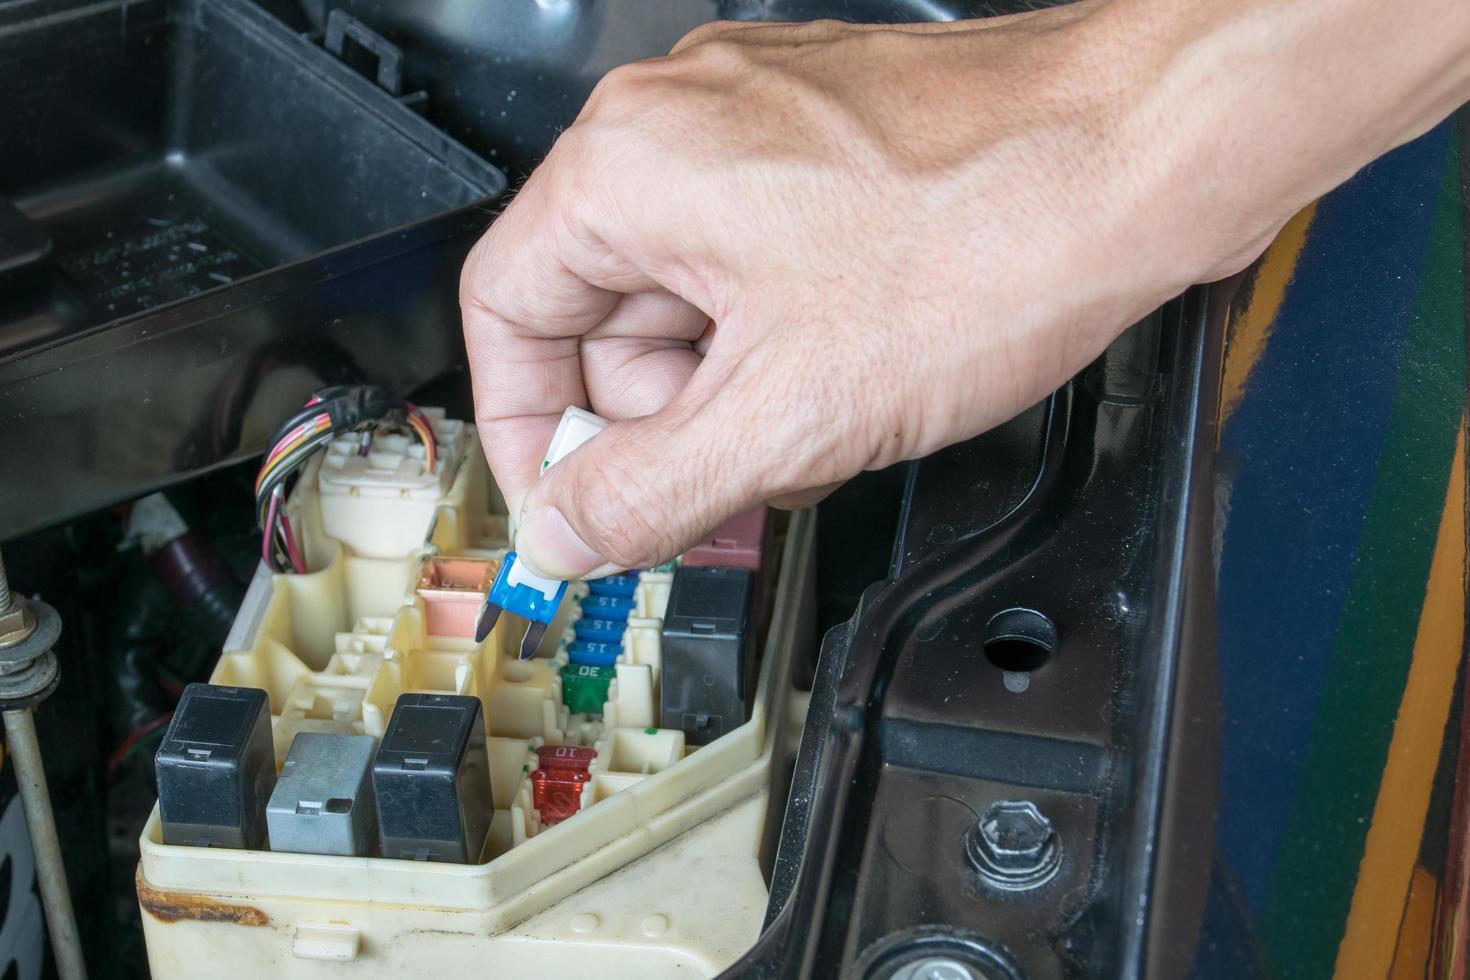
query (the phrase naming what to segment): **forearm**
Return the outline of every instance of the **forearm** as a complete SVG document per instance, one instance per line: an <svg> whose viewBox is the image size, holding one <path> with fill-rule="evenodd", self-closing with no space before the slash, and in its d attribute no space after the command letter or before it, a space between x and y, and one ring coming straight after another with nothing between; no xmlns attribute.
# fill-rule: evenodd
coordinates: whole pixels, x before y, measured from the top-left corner
<svg viewBox="0 0 1470 980"><path fill-rule="evenodd" d="M714 25L697 32L671 57L614 71L471 256L462 285L484 448L507 499L525 501L518 550L540 572L562 576L656 563L697 541L724 518L759 501L783 500L961 440L1013 416L1085 366L1121 330L1191 284L1230 275L1254 259L1293 213L1379 155L1431 127L1470 97L1470 0L1083 0L1069 7L941 26ZM586 401L616 424L543 475L538 465L563 408Z"/></svg>
<svg viewBox="0 0 1470 980"><path fill-rule="evenodd" d="M1266 244L1285 219L1383 153L1423 133L1470 99L1470 3L1460 0L1397 3L1384 0L1251 0L1247 2L1114 0L1096 19L1118 44L1131 35L1139 45L1133 65L1140 79L1127 111L1128 143L1153 152L1143 157L1149 188L1169 210L1158 215L1161 239L1177 257L1186 254L1178 245L1193 238L1199 245L1189 267L1175 270L1179 279L1192 281L1227 274Z"/></svg>

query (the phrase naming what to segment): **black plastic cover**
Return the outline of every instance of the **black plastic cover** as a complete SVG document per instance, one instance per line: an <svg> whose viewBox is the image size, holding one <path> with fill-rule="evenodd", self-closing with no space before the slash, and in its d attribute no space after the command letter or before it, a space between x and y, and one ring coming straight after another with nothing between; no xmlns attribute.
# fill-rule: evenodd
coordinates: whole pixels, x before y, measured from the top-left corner
<svg viewBox="0 0 1470 980"><path fill-rule="evenodd" d="M460 695L402 694L397 701L372 769L373 789L377 800L381 852L384 857L458 863L478 863L489 828L493 808L481 702L478 698Z"/></svg>
<svg viewBox="0 0 1470 980"><path fill-rule="evenodd" d="M745 569L681 566L675 573L662 630L661 726L684 731L688 744L705 745L743 723L748 716L754 665L754 631L748 627L753 581L752 573Z"/></svg>
<svg viewBox="0 0 1470 980"><path fill-rule="evenodd" d="M0 457L27 460L27 479L0 481L0 540L147 493L168 483L263 451L269 431L258 422L290 415L315 387L370 379L400 396L464 363L455 285L464 255L489 218L485 205L505 189L504 175L328 52L246 0L27 0L0 3L0 135L0 301Z"/></svg>
<svg viewBox="0 0 1470 980"><path fill-rule="evenodd" d="M263 690L194 683L186 687L155 759L163 837L165 844L254 849L262 848L266 839L265 806L277 780L267 695Z"/></svg>

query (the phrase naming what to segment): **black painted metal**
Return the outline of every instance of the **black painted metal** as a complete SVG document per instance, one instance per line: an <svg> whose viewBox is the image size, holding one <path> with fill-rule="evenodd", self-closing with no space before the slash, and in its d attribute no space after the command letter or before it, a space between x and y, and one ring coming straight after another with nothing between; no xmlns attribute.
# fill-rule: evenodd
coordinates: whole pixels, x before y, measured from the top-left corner
<svg viewBox="0 0 1470 980"><path fill-rule="evenodd" d="M1028 977L1138 976L1189 948L1188 917L1202 907L1208 872L1154 874L1161 836L1200 830L1189 822L1201 809L1164 792L1163 772L1185 766L1171 718L1192 679L1197 626L1210 620L1210 463L1222 312L1205 308L1216 290L1196 290L1128 333L1095 364L1041 407L993 434L914 467L894 579L869 591L852 621L827 636L777 861L768 930L726 977L859 976L918 937L939 935L987 949ZM1055 825L1064 853L1057 877L1034 890L1011 894L987 886L965 859L964 838L988 804L1005 799L1033 800ZM984 627L995 613L1018 606L1043 612L1056 626L1055 653L1017 689L983 654ZM1011 458L1037 461L997 486L980 477L989 439ZM969 460L971 480L955 478Z"/></svg>

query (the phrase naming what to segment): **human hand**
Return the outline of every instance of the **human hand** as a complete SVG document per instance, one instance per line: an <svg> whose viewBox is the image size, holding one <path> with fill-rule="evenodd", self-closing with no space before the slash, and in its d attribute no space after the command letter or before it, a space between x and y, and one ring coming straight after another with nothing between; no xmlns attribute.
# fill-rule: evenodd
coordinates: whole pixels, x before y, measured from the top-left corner
<svg viewBox="0 0 1470 980"><path fill-rule="evenodd" d="M470 256L461 286L480 432L492 470L521 524L516 547L533 569L561 578L652 564L686 549L727 516L760 501L800 502L861 471L920 456L997 424L1038 400L1091 360L1120 330L1190 284L1234 272L1251 260L1297 208L1348 174L1381 136L1321 138L1316 151L1271 168L1259 148L1233 156L1200 79L1211 79L1228 53L1217 4L1163 5L1088 0L1068 7L982 22L890 28L724 24L697 30L668 57L614 70ZM563 407L587 403L615 425L537 480L540 461ZM1245 114L1251 105L1224 85L1227 112ZM1276 113L1260 125L1290 130L1295 124Z"/></svg>

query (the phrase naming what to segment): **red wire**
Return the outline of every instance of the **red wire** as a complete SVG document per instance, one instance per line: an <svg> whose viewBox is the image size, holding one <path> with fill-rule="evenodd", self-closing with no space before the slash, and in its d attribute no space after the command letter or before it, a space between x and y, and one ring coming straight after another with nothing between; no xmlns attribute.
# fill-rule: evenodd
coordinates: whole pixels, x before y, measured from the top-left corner
<svg viewBox="0 0 1470 980"><path fill-rule="evenodd" d="M106 773L110 777L135 745L152 732L169 723L173 716L174 712L170 711L156 718L131 732L113 751L109 756L106 765Z"/></svg>
<svg viewBox="0 0 1470 980"><path fill-rule="evenodd" d="M278 519L284 538L287 554L297 574L305 574L307 570L303 555L297 543L287 512L283 508Z"/></svg>
<svg viewBox="0 0 1470 980"><path fill-rule="evenodd" d="M262 549L262 558L268 568L274 568L272 557L272 541L277 523L277 518L281 498L280 494L273 492L269 502L265 526L263 530Z"/></svg>

